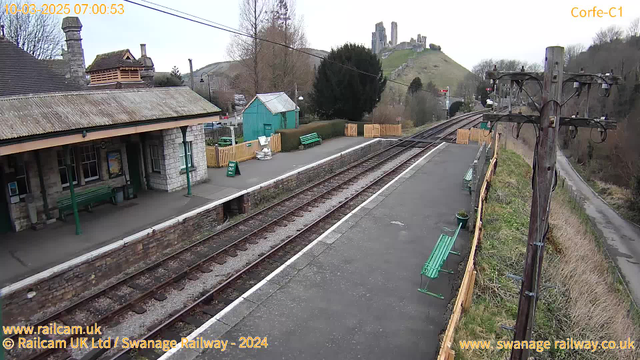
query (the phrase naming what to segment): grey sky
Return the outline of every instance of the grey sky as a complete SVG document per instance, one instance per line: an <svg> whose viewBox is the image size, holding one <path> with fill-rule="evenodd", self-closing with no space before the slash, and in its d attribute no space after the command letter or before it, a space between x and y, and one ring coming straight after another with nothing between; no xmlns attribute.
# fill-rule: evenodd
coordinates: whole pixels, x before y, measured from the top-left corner
<svg viewBox="0 0 640 360"><path fill-rule="evenodd" d="M640 0L601 1L568 0L542 1L415 1L397 0L391 1L297 0L296 13L303 18L309 46L313 48L328 50L349 41L370 46L371 34L376 22L383 21L390 39L390 21L398 22L399 41L407 41L419 33L427 36L427 42L441 45L444 52L468 69L484 58L513 58L528 61L542 62L545 46L570 44L578 42L588 46L596 30L614 24L626 28L631 20L640 16ZM184 74L188 72L188 57L193 59L195 69L212 62L228 60L226 49L231 36L227 33L149 10L124 2L125 15L79 15L83 25L83 42L87 65L91 63L97 54L127 48L138 58L140 54L139 43L146 43L148 54L153 58L157 71L168 71L176 64ZM186 0L182 1L156 0L154 2L233 27L238 28L239 0ZM594 5L607 11L612 7L622 7L622 17L610 18L573 18L571 8L592 9ZM121 3L120 0L102 0L102 4ZM69 0L61 2L73 4L87 2Z"/></svg>

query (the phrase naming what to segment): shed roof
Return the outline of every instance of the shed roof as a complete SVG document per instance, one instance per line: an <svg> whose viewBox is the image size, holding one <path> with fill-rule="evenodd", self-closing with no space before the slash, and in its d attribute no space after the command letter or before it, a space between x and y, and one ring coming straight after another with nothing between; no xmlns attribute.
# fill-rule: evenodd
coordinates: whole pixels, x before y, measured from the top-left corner
<svg viewBox="0 0 640 360"><path fill-rule="evenodd" d="M256 98L260 100L271 113L274 114L291 111L295 111L297 108L296 104L283 92L277 92L275 93L257 94L251 102L246 106L248 107Z"/></svg>
<svg viewBox="0 0 640 360"><path fill-rule="evenodd" d="M131 123L146 122L163 119L168 120L210 115L222 111L198 95L187 87L130 89L122 90L94 90L21 96L0 97L0 141L69 131L73 130L126 125Z"/></svg>
<svg viewBox="0 0 640 360"><path fill-rule="evenodd" d="M8 96L26 94L80 90L84 87L74 82L62 75L51 69L48 64L37 59L27 52L21 49L12 42L7 39L0 36L0 96Z"/></svg>
<svg viewBox="0 0 640 360"><path fill-rule="evenodd" d="M112 69L123 67L135 67L142 68L144 67L143 63L137 60L128 49L125 49L97 55L93 62L87 67L86 71L89 72ZM125 59L128 54L131 59Z"/></svg>

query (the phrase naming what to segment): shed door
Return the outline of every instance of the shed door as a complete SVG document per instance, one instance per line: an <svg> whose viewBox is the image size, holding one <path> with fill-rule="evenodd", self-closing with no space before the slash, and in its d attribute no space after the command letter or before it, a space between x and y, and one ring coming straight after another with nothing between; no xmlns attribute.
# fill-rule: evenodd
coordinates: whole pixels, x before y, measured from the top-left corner
<svg viewBox="0 0 640 360"><path fill-rule="evenodd" d="M271 124L264 124L263 135L268 137L272 135L273 133L273 129Z"/></svg>

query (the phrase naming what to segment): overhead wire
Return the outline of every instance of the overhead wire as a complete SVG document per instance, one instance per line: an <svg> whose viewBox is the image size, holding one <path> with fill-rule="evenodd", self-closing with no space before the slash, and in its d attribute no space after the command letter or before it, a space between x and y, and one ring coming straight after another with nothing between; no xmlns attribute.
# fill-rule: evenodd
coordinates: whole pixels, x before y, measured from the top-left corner
<svg viewBox="0 0 640 360"><path fill-rule="evenodd" d="M247 37L264 42L279 46L316 58L329 62L364 75L371 76L380 79L382 75L377 75L327 58L283 43L245 33L240 30L191 14L145 0L138 0L153 5L166 9L165 10L131 0L122 0L125 2L151 10L188 21L227 32L240 36ZM407 87L410 85L408 84L386 78L386 81L392 83ZM425 88L420 90L428 92Z"/></svg>

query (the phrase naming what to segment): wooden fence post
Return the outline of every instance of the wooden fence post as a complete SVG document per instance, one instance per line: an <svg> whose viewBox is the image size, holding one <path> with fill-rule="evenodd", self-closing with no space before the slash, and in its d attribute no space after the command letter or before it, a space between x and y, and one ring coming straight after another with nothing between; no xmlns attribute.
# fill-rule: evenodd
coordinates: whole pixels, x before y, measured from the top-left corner
<svg viewBox="0 0 640 360"><path fill-rule="evenodd" d="M475 283L476 273L477 273L475 269L474 269L471 275L470 280L468 284L468 288L466 294L465 299L463 302L463 308L466 312L470 307L472 302L474 285Z"/></svg>

